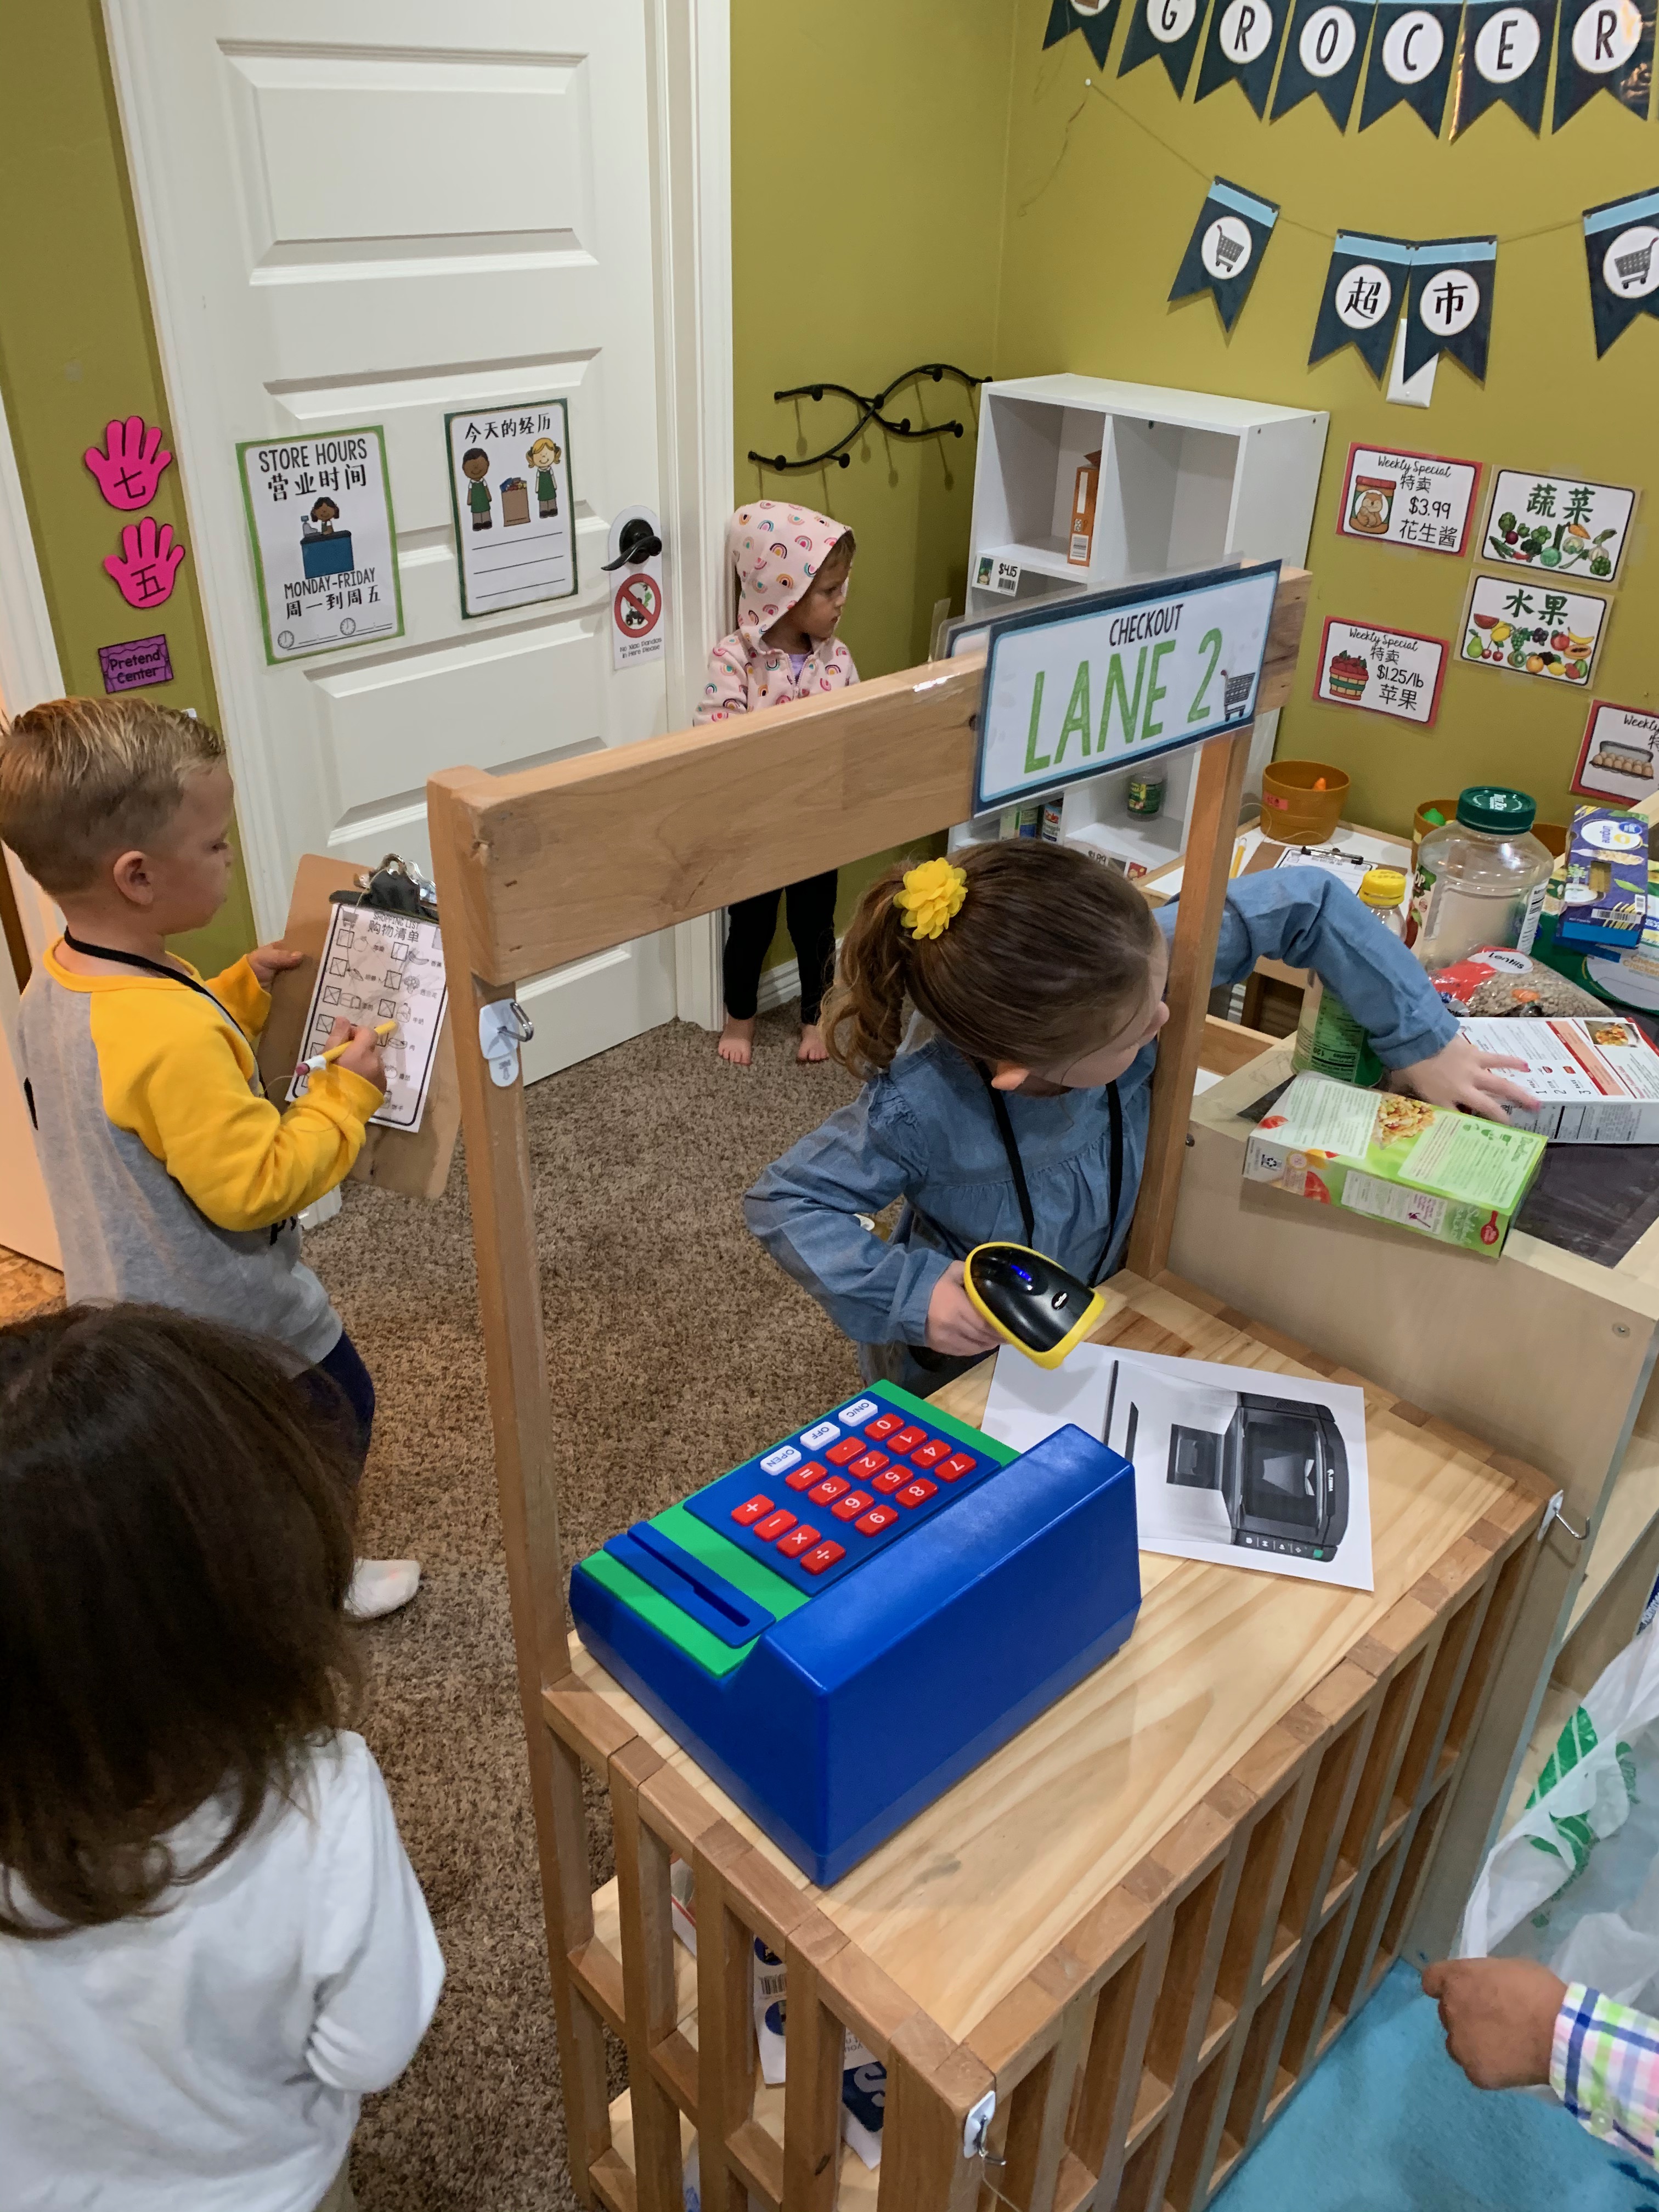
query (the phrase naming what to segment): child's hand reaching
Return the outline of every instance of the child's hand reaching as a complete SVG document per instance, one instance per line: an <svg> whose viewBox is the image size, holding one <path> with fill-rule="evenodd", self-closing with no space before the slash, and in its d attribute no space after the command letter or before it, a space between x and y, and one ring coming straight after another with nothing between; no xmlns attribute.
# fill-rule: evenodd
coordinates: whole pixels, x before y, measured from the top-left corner
<svg viewBox="0 0 1659 2212"><path fill-rule="evenodd" d="M257 946L246 956L261 988L269 994L276 975L299 965L303 957L300 952L286 950L277 942Z"/></svg>
<svg viewBox="0 0 1659 2212"><path fill-rule="evenodd" d="M954 1261L937 1282L930 1298L925 1342L930 1349L954 1357L974 1357L998 1350L1001 1340L969 1299L964 1287L964 1264Z"/></svg>
<svg viewBox="0 0 1659 2212"><path fill-rule="evenodd" d="M1507 1122L1506 1105L1516 1104L1532 1110L1540 1103L1529 1091L1495 1072L1506 1068L1524 1068L1522 1060L1481 1052L1462 1032L1438 1052L1425 1060L1395 1070L1394 1087L1404 1088L1431 1104L1464 1108L1498 1122Z"/></svg>
<svg viewBox="0 0 1659 2212"><path fill-rule="evenodd" d="M1423 1993L1437 2001L1449 2055L1478 2088L1492 2089L1545 2084L1549 2081L1555 2023L1567 1986L1544 1966L1527 1960L1482 1959L1439 1961L1423 1973Z"/></svg>

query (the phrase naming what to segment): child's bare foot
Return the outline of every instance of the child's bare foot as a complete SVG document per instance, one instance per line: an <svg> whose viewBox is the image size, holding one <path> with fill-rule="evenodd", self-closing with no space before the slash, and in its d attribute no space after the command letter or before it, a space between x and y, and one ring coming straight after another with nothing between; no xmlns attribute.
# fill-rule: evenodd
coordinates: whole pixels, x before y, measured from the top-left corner
<svg viewBox="0 0 1659 2212"><path fill-rule="evenodd" d="M818 1023L803 1023L796 1056L798 1063L804 1064L823 1062L828 1059L827 1048Z"/></svg>
<svg viewBox="0 0 1659 2212"><path fill-rule="evenodd" d="M727 1014L718 1046L719 1056L734 1066L745 1066L750 1065L756 1024L754 1018L738 1019Z"/></svg>

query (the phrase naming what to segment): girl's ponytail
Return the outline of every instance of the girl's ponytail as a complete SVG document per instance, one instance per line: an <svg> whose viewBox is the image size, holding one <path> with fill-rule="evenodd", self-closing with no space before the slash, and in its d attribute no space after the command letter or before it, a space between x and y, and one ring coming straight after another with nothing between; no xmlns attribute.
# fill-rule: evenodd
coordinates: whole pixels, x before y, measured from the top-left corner
<svg viewBox="0 0 1659 2212"><path fill-rule="evenodd" d="M823 1032L830 1054L860 1082L890 1066L902 1039L907 985L904 962L906 934L893 896L902 886L906 863L894 865L866 890L842 939L836 980L823 1013Z"/></svg>

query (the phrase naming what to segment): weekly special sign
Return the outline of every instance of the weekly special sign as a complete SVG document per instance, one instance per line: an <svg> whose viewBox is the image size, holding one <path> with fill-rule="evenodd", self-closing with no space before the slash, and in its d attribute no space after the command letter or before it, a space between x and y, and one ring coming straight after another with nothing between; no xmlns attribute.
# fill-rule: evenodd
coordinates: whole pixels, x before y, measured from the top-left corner
<svg viewBox="0 0 1659 2212"><path fill-rule="evenodd" d="M975 814L1006 807L1019 799L1195 744L1252 718L1280 573L1275 562L1129 586L1000 619L991 626L975 772Z"/></svg>

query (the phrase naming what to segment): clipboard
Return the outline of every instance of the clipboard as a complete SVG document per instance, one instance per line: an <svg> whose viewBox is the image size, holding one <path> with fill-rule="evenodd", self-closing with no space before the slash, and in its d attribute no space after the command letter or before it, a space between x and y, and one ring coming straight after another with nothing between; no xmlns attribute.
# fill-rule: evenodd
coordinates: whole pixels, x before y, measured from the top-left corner
<svg viewBox="0 0 1659 2212"><path fill-rule="evenodd" d="M258 1066L269 1095L277 1103L283 1101L300 1054L318 968L329 930L334 892L356 892L366 871L348 862L309 854L300 860L282 945L301 954L301 964L275 977L270 1014L258 1048ZM362 1151L348 1177L414 1198L436 1200L446 1188L460 1124L459 1095L451 1024L447 1018L438 1040L437 1054L420 1128L414 1133L377 1126L368 1127Z"/></svg>

